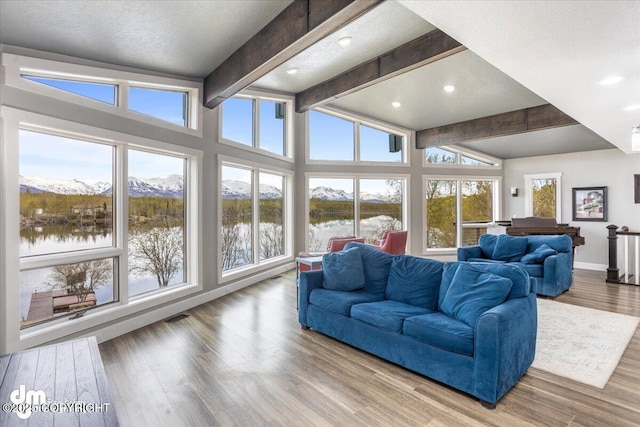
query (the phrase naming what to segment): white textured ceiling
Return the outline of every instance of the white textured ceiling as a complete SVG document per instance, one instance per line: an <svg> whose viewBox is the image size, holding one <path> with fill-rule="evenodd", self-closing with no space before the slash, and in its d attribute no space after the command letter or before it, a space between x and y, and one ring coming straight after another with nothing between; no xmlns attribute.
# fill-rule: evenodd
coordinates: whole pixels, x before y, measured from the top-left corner
<svg viewBox="0 0 640 427"><path fill-rule="evenodd" d="M640 123L640 110L624 111L628 105L640 105L640 1L469 1L417 1L399 0L402 4L468 47L493 65L627 153L631 153L631 129ZM610 75L620 75L626 79L614 86L602 86L597 82Z"/></svg>
<svg viewBox="0 0 640 427"><path fill-rule="evenodd" d="M630 128L640 123L640 112L626 112L621 109L630 103L640 104L640 79L639 1L617 2L520 2L445 2L392 0L384 3L300 54L257 82L256 85L294 94L432 30L432 23L471 49L481 57L536 93L540 98L467 51L352 94L335 102L338 107L417 129L446 124L539 104L550 102L627 152L630 145ZM148 70L198 78L206 76L289 4L292 0L110 1L68 1L0 0L0 43ZM480 151L508 158L565 151L566 143L536 144L535 133L511 137L514 144L497 139L468 143ZM606 88L594 84L610 73L621 73L627 78L619 86ZM594 136L576 134L575 125L572 132L587 142L576 147L608 148L608 144ZM344 49L335 42L345 34L354 38L352 44ZM445 81L458 87L452 95L441 92ZM282 72L293 65L301 71L293 77ZM398 110L392 109L388 103L397 99L404 105Z"/></svg>
<svg viewBox="0 0 640 427"><path fill-rule="evenodd" d="M123 1L117 0L65 1L1 0L0 5L0 43L24 47L110 63L191 77L204 77L208 74L284 9L293 0L163 1Z"/></svg>
<svg viewBox="0 0 640 427"><path fill-rule="evenodd" d="M531 132L488 139L466 142L457 145L462 146L500 158L507 159L558 154L605 149L611 149L616 148L582 125L572 125Z"/></svg>
<svg viewBox="0 0 640 427"><path fill-rule="evenodd" d="M466 50L425 66L369 87L341 98L331 104L345 110L357 111L362 114L417 130L459 122L539 105L546 104L545 100L539 97L497 69L469 50ZM443 90L444 85L454 85L456 89L450 93ZM391 101L398 101L403 105L399 108L392 108Z"/></svg>
<svg viewBox="0 0 640 427"><path fill-rule="evenodd" d="M364 15L313 45L275 69L252 85L256 87L284 92L297 93L363 63L435 29L436 28L398 3L394 0L390 0L383 3ZM352 37L352 42L343 48L337 41L344 37ZM298 72L293 75L285 73L289 68L297 68Z"/></svg>

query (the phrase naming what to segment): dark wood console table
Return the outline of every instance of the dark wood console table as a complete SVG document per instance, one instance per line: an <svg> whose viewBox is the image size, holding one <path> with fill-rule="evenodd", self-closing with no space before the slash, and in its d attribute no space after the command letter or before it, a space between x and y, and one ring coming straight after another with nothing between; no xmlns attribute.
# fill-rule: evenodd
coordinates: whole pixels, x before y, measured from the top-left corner
<svg viewBox="0 0 640 427"><path fill-rule="evenodd" d="M106 376L95 337L91 337L63 343L40 347L0 356L0 405L0 426L26 425L55 426L118 426L119 424L109 391ZM43 404L29 414L26 404L39 403L38 399L46 395ZM19 417L15 410L20 410L25 419Z"/></svg>

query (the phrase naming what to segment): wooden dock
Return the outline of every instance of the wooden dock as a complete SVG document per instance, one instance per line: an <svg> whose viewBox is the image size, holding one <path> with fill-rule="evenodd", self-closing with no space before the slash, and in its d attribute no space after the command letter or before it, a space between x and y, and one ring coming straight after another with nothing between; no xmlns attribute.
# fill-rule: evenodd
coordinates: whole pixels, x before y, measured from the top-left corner
<svg viewBox="0 0 640 427"><path fill-rule="evenodd" d="M87 295L86 301L78 304L76 295L69 295L66 290L55 290L51 291L37 292L32 293L28 315L26 320L20 324L23 327L54 317L54 313L72 312L76 310L87 308L95 306L97 302L95 293L91 293Z"/></svg>

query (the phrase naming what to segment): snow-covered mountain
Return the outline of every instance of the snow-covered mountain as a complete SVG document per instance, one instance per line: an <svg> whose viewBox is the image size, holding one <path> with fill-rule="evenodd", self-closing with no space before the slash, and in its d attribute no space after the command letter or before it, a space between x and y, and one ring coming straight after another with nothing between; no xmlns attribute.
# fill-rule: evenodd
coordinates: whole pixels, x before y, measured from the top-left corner
<svg viewBox="0 0 640 427"><path fill-rule="evenodd" d="M111 195L112 187L110 183L104 182L89 184L76 180L66 180L53 178L33 177L26 177L20 176L20 192L40 193L47 192L68 195ZM184 186L183 177L179 175L170 175L166 177L144 178L128 177L128 189L131 196L167 197L178 198L183 196ZM238 181L228 180L222 182L222 197L226 199L247 199L251 197L251 189L250 184ZM275 187L264 184L260 186L260 197L268 199L281 197L281 192Z"/></svg>
<svg viewBox="0 0 640 427"><path fill-rule="evenodd" d="M349 194L342 190L330 188L330 187L321 186L311 189L311 197L309 198L316 199L328 200L337 201L353 201L353 195Z"/></svg>
<svg viewBox="0 0 640 427"><path fill-rule="evenodd" d="M112 191L111 183L101 182L93 184L88 184L78 180L66 180L54 178L32 177L20 176L20 192L38 193L47 192L69 195L109 195ZM128 182L129 195L134 196L163 197L179 198L183 197L184 184L182 175L170 175L166 177L145 178L129 177ZM222 184L222 199L249 199L251 195L251 185L245 182L233 180L224 180ZM333 201L353 201L353 195L342 190L322 186L311 189L311 198ZM277 188L263 183L260 187L260 197L266 199L274 199L283 197L281 191ZM360 194L361 200L372 203L380 203L392 201L389 196L362 192Z"/></svg>
<svg viewBox="0 0 640 427"><path fill-rule="evenodd" d="M222 183L222 199L249 199L251 196L251 185L245 182L234 180L224 180ZM260 197L264 199L274 199L282 197L282 193L278 188L265 184L260 184Z"/></svg>
<svg viewBox="0 0 640 427"><path fill-rule="evenodd" d="M150 179L131 177L128 178L128 190L130 196L137 197L143 196L152 197L162 197L181 198L183 195L183 178L179 175L172 175L162 178L148 178ZM112 191L109 188L109 193Z"/></svg>
<svg viewBox="0 0 640 427"><path fill-rule="evenodd" d="M44 177L28 177L20 176L19 179L21 192L41 193L46 192L68 195L108 195L112 193L112 187L111 183L105 182L98 182L94 184L88 184L78 180L68 180ZM151 196L180 198L183 194L183 178L179 175L172 175L162 178L143 178L129 177L128 182L129 194L133 196Z"/></svg>
<svg viewBox="0 0 640 427"><path fill-rule="evenodd" d="M71 195L81 195L96 194L92 186L77 180L66 180L54 178L26 177L20 176L19 179L20 187L20 191L23 192L39 193L46 192Z"/></svg>

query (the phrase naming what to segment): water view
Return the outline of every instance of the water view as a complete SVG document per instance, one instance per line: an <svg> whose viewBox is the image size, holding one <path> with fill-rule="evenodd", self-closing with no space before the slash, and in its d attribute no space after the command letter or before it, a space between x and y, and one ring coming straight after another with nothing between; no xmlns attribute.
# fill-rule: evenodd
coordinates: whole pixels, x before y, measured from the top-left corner
<svg viewBox="0 0 640 427"><path fill-rule="evenodd" d="M129 176L125 195L128 199L128 236L117 236L114 232L115 191L114 180L116 173L115 154L119 148L111 144L92 142L38 131L20 130L19 165L20 200L19 211L20 243L19 252L22 259L42 260L42 268L20 271L20 308L21 328L73 313L81 315L85 310L119 300L118 288L124 289L131 297L185 282L184 237L185 199L183 191L186 165L185 158L131 149L127 150ZM88 255L75 262L62 262L48 255L67 254L75 257L94 249L115 248L120 237L128 239L128 280L119 287L120 257L94 258Z"/></svg>

